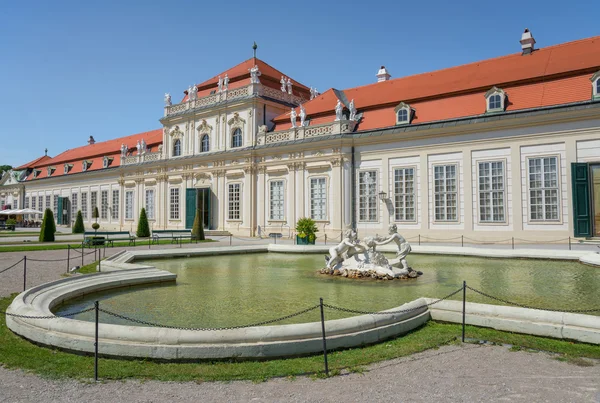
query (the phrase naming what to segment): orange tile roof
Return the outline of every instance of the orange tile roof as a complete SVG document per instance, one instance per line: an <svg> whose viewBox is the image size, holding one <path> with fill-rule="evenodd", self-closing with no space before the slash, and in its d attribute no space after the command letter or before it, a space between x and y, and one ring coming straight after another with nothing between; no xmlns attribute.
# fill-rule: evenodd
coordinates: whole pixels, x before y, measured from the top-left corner
<svg viewBox="0 0 600 403"><path fill-rule="evenodd" d="M12 169L16 171L23 170L34 167L38 164L42 163L47 160L51 159L51 157L50 157L46 155L39 157L34 160Z"/></svg>
<svg viewBox="0 0 600 403"><path fill-rule="evenodd" d="M233 89L250 84L249 79L250 75L249 70L256 64L259 68L261 75L259 78L263 84L271 86L275 83L278 87L281 76L289 77L260 59L251 58L197 85L198 89L198 97L203 97L209 95L211 91L217 89L218 85L218 75L223 79L226 73L229 79L229 89ZM308 98L310 94L310 89L304 85L292 79L294 93ZM184 92L185 95L182 102L187 101L187 88Z"/></svg>
<svg viewBox="0 0 600 403"><path fill-rule="evenodd" d="M144 139L151 151L156 151L158 145L162 143L163 133L163 129L156 129L156 130L145 132L79 147L65 151L53 158L46 159L29 167L40 171L36 179L48 178L47 167L54 167L55 171L53 172L52 177L64 175L64 164L68 163L73 165L67 174L71 174L83 172L83 160L91 161L91 164L86 171L91 171L103 169L103 156L113 158L110 167L120 166L120 148L122 144L126 144L129 149L135 149L138 140ZM33 180L33 171L25 180Z"/></svg>
<svg viewBox="0 0 600 403"><path fill-rule="evenodd" d="M375 112L382 110L393 111L394 107L401 102L407 103L416 110L414 123L419 123L481 114L485 112L485 102L483 94L495 85L508 93L507 111L570 103L590 99L590 77L600 66L600 36L585 39L539 49L529 55L513 54L437 71L410 76L348 89L343 91L348 101L354 99L358 112L365 112L358 129L363 130L395 125L394 113ZM337 100L334 91L330 90L319 97L304 104L308 118L323 116L334 116L334 110ZM282 114L273 120L276 124L275 131L291 127L288 114Z"/></svg>

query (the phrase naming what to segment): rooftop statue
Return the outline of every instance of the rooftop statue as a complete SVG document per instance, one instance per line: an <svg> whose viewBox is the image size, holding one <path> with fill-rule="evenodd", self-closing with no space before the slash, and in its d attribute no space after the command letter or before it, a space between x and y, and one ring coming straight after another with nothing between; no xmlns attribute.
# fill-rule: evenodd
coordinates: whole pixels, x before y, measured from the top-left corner
<svg viewBox="0 0 600 403"><path fill-rule="evenodd" d="M291 108L290 118L291 120L292 128L295 128L296 126L297 114L294 108Z"/></svg>
<svg viewBox="0 0 600 403"><path fill-rule="evenodd" d="M229 78L227 74L225 74L225 76L223 80L223 90L226 91L228 90Z"/></svg>
<svg viewBox="0 0 600 403"><path fill-rule="evenodd" d="M192 95L191 95L193 100L196 100L198 97L198 87L194 84L192 88Z"/></svg>
<svg viewBox="0 0 600 403"><path fill-rule="evenodd" d="M352 121L356 120L356 115L357 111L355 107L354 100L353 98L350 103L348 108L350 113L349 118L349 120L353 120Z"/></svg>
<svg viewBox="0 0 600 403"><path fill-rule="evenodd" d="M218 79L218 92L222 92L223 86L223 80L219 74Z"/></svg>
<svg viewBox="0 0 600 403"><path fill-rule="evenodd" d="M142 139L141 142L141 153L144 154L147 150L147 145L144 139Z"/></svg>
<svg viewBox="0 0 600 403"><path fill-rule="evenodd" d="M171 97L172 96L168 93L165 93L164 99L165 105L166 106L172 106Z"/></svg>
<svg viewBox="0 0 600 403"><path fill-rule="evenodd" d="M342 120L343 116L343 106L339 98L336 104L335 109L336 116L335 121L339 121Z"/></svg>
<svg viewBox="0 0 600 403"><path fill-rule="evenodd" d="M303 105L300 105L300 127L304 127L305 125L306 115L306 111Z"/></svg>
<svg viewBox="0 0 600 403"><path fill-rule="evenodd" d="M126 157L127 155L128 147L124 144L122 144L121 147L121 157Z"/></svg>
<svg viewBox="0 0 600 403"><path fill-rule="evenodd" d="M318 90L315 88L311 87L310 90L310 100L311 100L317 97L319 94Z"/></svg>
<svg viewBox="0 0 600 403"><path fill-rule="evenodd" d="M281 86L281 90L282 92L286 92L286 81L284 76L281 76L281 81L280 79Z"/></svg>
<svg viewBox="0 0 600 403"><path fill-rule="evenodd" d="M250 74L250 80L251 84L259 84L260 82L259 78L257 77L261 76L261 73L257 65L255 65L255 66L250 69L249 68Z"/></svg>
<svg viewBox="0 0 600 403"><path fill-rule="evenodd" d="M287 91L289 95L292 95L292 83L290 79L288 77L287 82Z"/></svg>
<svg viewBox="0 0 600 403"><path fill-rule="evenodd" d="M140 154L141 150L141 144L139 140L138 140L136 144L136 148L138 155Z"/></svg>

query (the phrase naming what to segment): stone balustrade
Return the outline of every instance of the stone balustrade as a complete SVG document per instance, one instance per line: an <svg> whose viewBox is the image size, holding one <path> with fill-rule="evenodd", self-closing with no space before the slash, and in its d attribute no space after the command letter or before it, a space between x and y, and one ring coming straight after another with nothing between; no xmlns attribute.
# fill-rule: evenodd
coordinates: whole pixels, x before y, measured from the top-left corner
<svg viewBox="0 0 600 403"><path fill-rule="evenodd" d="M265 145L275 143L316 137L330 135L337 135L341 134L352 133L356 126L357 122L349 120L342 120L311 126L297 127L279 131L260 133L257 140L257 145Z"/></svg>
<svg viewBox="0 0 600 403"><path fill-rule="evenodd" d="M147 153L128 156L121 159L121 165L128 165L141 163L143 162L158 161L162 159L162 152L147 152Z"/></svg>

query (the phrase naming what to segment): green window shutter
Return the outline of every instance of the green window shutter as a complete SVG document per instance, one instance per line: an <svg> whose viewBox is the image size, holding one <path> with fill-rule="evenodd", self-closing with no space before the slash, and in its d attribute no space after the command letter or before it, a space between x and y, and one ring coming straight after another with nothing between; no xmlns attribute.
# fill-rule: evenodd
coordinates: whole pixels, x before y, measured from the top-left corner
<svg viewBox="0 0 600 403"><path fill-rule="evenodd" d="M588 237L592 236L592 217L590 199L590 188L588 163L571 163L572 183L573 207L574 237Z"/></svg>
<svg viewBox="0 0 600 403"><path fill-rule="evenodd" d="M196 205L197 189L186 189L186 222L185 220L186 225L186 229L192 229L194 221L196 212Z"/></svg>

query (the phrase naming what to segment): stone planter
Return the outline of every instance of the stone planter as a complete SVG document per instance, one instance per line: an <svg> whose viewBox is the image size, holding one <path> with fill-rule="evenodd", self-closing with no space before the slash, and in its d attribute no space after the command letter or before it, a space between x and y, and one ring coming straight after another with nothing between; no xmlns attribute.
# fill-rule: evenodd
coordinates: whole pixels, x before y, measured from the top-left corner
<svg viewBox="0 0 600 403"><path fill-rule="evenodd" d="M315 245L315 242L316 238L312 240L312 242L310 241L308 236L304 237L303 238L297 235L296 236L296 244L299 245Z"/></svg>

